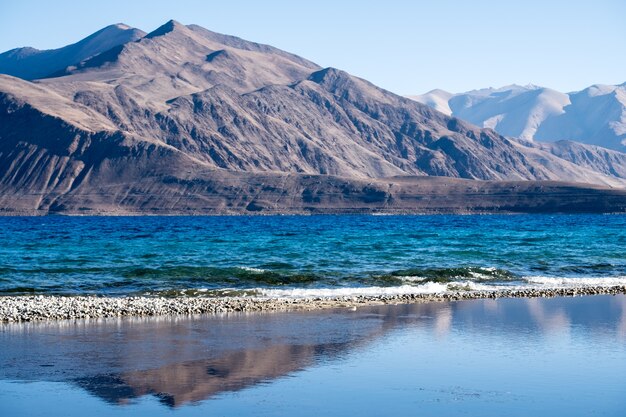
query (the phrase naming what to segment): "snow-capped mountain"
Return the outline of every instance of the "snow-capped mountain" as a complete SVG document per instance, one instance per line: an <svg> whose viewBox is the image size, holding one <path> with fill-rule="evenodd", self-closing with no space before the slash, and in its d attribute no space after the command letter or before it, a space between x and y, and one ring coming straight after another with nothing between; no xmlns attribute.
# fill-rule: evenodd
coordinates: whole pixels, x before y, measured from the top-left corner
<svg viewBox="0 0 626 417"><path fill-rule="evenodd" d="M486 128L491 128L506 136L517 137L528 140L546 141L571 140L622 151L626 150L626 83L619 85L594 85L578 92L564 93L548 88L531 85L525 86L511 85L496 89L490 88L454 94L441 90L434 90L425 94L409 97L449 115L460 118Z"/></svg>

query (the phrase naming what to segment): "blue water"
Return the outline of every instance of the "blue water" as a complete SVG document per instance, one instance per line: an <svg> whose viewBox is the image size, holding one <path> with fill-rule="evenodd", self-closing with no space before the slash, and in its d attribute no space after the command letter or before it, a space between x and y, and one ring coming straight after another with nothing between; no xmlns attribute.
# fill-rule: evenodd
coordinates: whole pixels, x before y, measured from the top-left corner
<svg viewBox="0 0 626 417"><path fill-rule="evenodd" d="M233 295L242 294L278 295L323 293L323 290L345 291L356 288L419 290L471 289L506 286L562 286L577 283L626 283L626 216L578 215L530 215L526 216L312 216L223 217L0 217L0 295L44 293L55 294Z"/></svg>

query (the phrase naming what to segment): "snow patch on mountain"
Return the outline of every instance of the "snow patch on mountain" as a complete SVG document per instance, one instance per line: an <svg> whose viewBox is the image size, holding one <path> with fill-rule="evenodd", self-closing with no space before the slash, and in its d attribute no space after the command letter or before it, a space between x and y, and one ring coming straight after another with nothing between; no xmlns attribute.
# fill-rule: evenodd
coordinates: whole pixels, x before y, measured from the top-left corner
<svg viewBox="0 0 626 417"><path fill-rule="evenodd" d="M524 139L550 142L562 140L570 140L622 151L626 151L626 83L619 85L593 85L579 92L564 93L548 88L531 85L522 86L512 85L499 88L489 88L454 94L434 90L426 94L408 97L443 112L486 128L491 128L504 135Z"/></svg>

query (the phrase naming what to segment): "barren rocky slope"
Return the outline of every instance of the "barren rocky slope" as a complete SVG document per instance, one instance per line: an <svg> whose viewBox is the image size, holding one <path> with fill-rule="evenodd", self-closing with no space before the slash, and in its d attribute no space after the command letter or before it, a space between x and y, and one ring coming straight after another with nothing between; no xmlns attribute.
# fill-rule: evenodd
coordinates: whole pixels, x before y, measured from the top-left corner
<svg viewBox="0 0 626 417"><path fill-rule="evenodd" d="M0 207L5 213L90 212L127 213L150 212L203 213L269 211L529 211L542 207L557 210L621 211L626 204L625 192L605 190L600 187L625 187L624 154L576 146L575 152L504 138L491 129L482 129L380 88L337 69L327 68L275 48L171 21L151 33L72 64L48 78L32 81L0 74ZM456 182L450 179L420 179L415 176L509 182ZM548 203L538 196L547 190L559 198ZM447 188L457 190L454 198L430 198L430 194L445 196ZM465 201L463 192L482 196L472 204ZM559 199L573 198L578 208L572 208ZM567 181L533 185L534 181ZM573 181L596 186L572 185Z"/></svg>

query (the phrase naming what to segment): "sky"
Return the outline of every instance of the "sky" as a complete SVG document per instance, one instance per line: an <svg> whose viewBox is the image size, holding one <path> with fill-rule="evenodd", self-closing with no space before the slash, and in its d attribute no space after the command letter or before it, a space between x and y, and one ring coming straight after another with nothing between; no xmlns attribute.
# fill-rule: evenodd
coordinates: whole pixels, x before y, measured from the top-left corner
<svg viewBox="0 0 626 417"><path fill-rule="evenodd" d="M472 0L355 1L347 0L286 1L202 0L109 0L105 1L37 0L0 0L0 52L25 45L41 49L57 48L77 41L109 24L124 23L148 32L171 19L187 24L197 24L211 30L274 46L298 54L323 66L339 68L399 94L419 94L437 88L456 93L484 87L498 87L511 84L535 84L566 92L582 89L593 84L620 84L626 81L626 0L567 1L561 0Z"/></svg>

